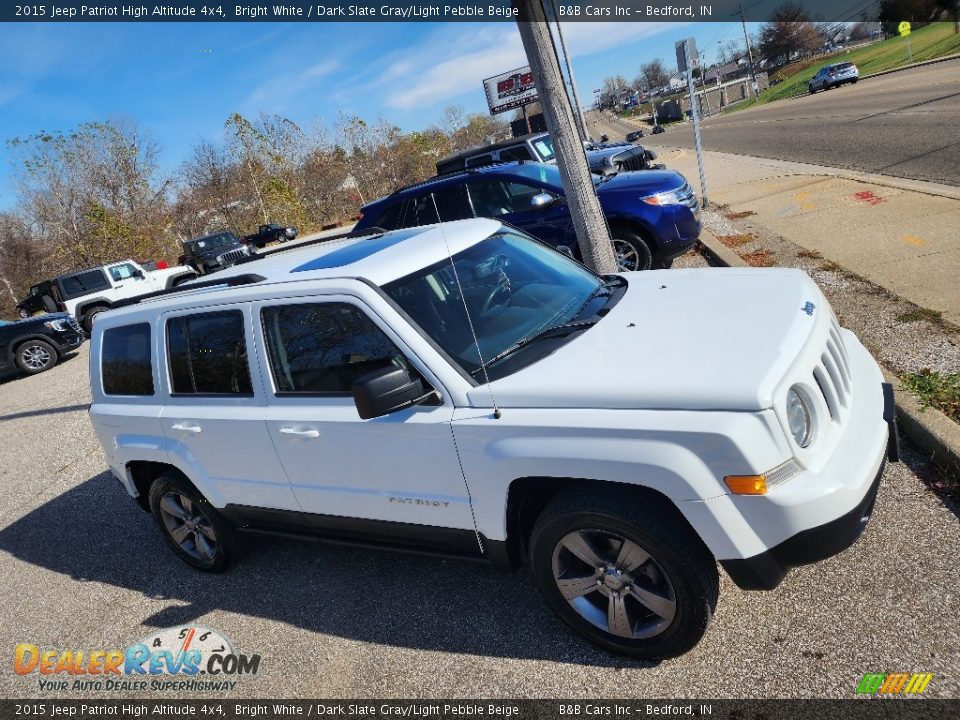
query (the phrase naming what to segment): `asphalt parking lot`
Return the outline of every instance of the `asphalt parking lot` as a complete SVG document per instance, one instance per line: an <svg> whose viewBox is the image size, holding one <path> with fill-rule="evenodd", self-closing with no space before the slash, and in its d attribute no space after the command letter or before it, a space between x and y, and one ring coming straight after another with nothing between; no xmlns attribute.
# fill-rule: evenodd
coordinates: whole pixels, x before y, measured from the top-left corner
<svg viewBox="0 0 960 720"><path fill-rule="evenodd" d="M121 649L159 628L194 622L223 632L241 652L262 654L260 675L243 679L225 697L600 697L850 697L865 672L933 672L927 697L960 697L960 528L959 511L928 490L921 478L932 469L907 447L905 462L887 469L871 524L860 542L837 558L792 572L780 588L770 593L743 593L723 576L717 615L703 642L686 656L657 664L627 661L592 648L571 635L540 601L526 572L511 575L479 565L276 540L250 545L241 564L226 574L213 576L191 570L169 552L150 518L134 505L110 476L86 414L88 346L46 374L0 382L0 649L0 692L4 698L77 697L73 692L41 692L36 674L22 677L11 672L11 650L21 641L59 649Z"/></svg>

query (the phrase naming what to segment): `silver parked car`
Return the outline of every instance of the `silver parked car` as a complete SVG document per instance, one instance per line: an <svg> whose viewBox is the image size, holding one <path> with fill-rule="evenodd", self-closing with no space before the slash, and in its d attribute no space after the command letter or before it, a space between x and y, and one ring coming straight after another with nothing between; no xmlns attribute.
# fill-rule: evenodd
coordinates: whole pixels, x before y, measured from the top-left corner
<svg viewBox="0 0 960 720"><path fill-rule="evenodd" d="M810 81L808 85L808 90L811 95L818 90L827 90L841 85L845 83L856 83L859 78L859 72L857 66L851 62L845 62L823 67L818 72Z"/></svg>

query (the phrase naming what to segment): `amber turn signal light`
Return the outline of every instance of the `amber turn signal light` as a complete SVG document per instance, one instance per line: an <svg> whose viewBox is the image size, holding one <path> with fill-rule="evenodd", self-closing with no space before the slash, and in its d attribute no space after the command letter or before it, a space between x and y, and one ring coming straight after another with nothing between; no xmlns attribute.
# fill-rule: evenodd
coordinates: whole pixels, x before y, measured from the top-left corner
<svg viewBox="0 0 960 720"><path fill-rule="evenodd" d="M761 495L766 494L767 490L766 479L766 475L746 475L742 476L734 475L729 476L725 476L724 481L732 493L742 495Z"/></svg>

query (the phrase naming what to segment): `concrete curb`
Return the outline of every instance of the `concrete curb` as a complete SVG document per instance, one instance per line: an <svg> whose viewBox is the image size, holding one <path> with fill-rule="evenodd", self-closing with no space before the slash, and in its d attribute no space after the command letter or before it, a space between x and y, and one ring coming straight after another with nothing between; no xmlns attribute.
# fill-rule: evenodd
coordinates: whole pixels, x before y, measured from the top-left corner
<svg viewBox="0 0 960 720"><path fill-rule="evenodd" d="M896 393L898 425L901 433L928 456L934 463L954 479L960 479L960 426L935 408L923 408L920 403L887 368L882 368L885 379L893 384ZM708 230L702 229L698 245L714 264L729 267L750 267L735 252L725 246Z"/></svg>

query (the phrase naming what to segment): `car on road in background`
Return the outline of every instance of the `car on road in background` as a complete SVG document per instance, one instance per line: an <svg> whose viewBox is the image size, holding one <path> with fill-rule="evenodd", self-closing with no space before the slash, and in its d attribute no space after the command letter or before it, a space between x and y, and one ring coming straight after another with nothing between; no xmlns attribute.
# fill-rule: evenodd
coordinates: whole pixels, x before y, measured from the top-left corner
<svg viewBox="0 0 960 720"><path fill-rule="evenodd" d="M253 251L250 245L241 241L232 231L223 230L212 234L182 242L183 253L178 260L178 264L192 268L198 274L203 275L230 266L243 257L249 256Z"/></svg>
<svg viewBox="0 0 960 720"><path fill-rule="evenodd" d="M46 280L39 283L32 285L26 297L16 305L20 318L27 318L37 313L50 313L58 311L54 286L54 281Z"/></svg>
<svg viewBox="0 0 960 720"><path fill-rule="evenodd" d="M633 142L646 136L644 130L640 129L641 130L631 131L625 135L625 140L629 142Z"/></svg>
<svg viewBox="0 0 960 720"><path fill-rule="evenodd" d="M291 226L285 226L273 223L260 225L256 233L242 237L241 242L251 245L259 249L265 247L268 243L277 242L285 242L296 238L298 233L297 227Z"/></svg>
<svg viewBox="0 0 960 720"><path fill-rule="evenodd" d="M389 230L478 217L497 218L515 226L578 260L581 254L558 168L553 164L516 162L484 166L437 177L396 191L363 207L356 231L377 227ZM609 224L619 270L631 271L670 267L674 258L688 251L697 241L701 229L699 204L695 192L681 174L666 169L593 176L597 196Z"/></svg>
<svg viewBox="0 0 960 720"><path fill-rule="evenodd" d="M808 84L808 92L812 94L819 90L828 90L846 83L855 84L859 78L859 72L857 66L851 62L843 62L822 67Z"/></svg>
<svg viewBox="0 0 960 720"><path fill-rule="evenodd" d="M83 332L74 317L67 313L55 312L14 322L0 320L0 377L18 373L29 374L36 374L52 368L64 355L78 348L84 340Z"/></svg>
<svg viewBox="0 0 960 720"><path fill-rule="evenodd" d="M719 591L718 563L741 589L773 590L792 568L834 556L857 541L870 519L885 463L896 458L893 394L877 364L853 333L840 327L826 298L808 274L796 269L729 268L599 275L498 220L476 219L274 249L197 285L186 285L113 311L95 323L90 355L91 420L112 475L154 520L170 551L199 571L222 572L239 558L241 533L320 540L483 561L511 568L524 564L547 605L578 634L607 650L639 658L664 658L687 652L700 641L715 614ZM773 634L783 623L769 598L753 604L738 597L736 605ZM130 567L156 567L155 543L133 541L123 550ZM476 608L450 606L442 588L416 588L446 613L471 614ZM365 626L379 621L376 607L362 602L352 611ZM337 582L351 595L371 592L348 574ZM814 609L829 624L830 602Z"/></svg>

